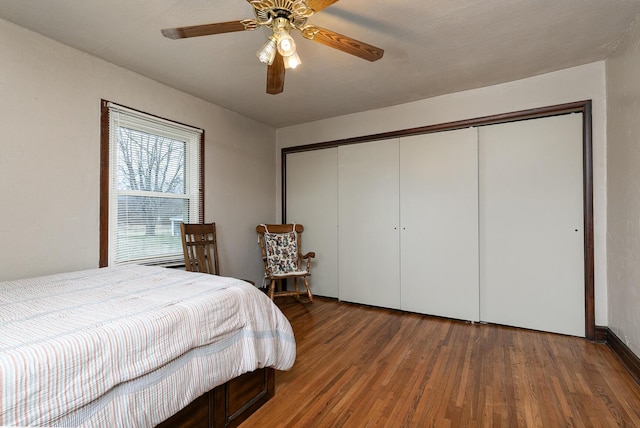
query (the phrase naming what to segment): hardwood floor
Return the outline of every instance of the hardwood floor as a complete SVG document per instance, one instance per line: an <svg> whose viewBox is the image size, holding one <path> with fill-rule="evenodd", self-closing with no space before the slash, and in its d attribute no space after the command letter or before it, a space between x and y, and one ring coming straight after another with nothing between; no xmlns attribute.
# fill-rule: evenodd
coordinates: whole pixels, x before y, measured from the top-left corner
<svg viewBox="0 0 640 428"><path fill-rule="evenodd" d="M243 423L240 427L362 427L640 427L640 388L608 347L578 338L491 325L475 324L344 303L317 297L312 304L301 304L293 299L283 298L276 302L291 322L296 336L298 353L295 365L289 372L276 372L276 396Z"/></svg>

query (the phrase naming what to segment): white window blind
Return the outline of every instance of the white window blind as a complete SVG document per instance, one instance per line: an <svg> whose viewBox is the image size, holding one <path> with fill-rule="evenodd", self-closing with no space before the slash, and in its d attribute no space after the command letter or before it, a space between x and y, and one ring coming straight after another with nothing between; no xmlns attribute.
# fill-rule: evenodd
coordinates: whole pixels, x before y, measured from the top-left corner
<svg viewBox="0 0 640 428"><path fill-rule="evenodd" d="M200 150L202 130L152 116L114 104L109 102L109 265L133 263L142 264L174 264L183 262L180 229L180 222L191 223L202 222L201 150Z"/></svg>

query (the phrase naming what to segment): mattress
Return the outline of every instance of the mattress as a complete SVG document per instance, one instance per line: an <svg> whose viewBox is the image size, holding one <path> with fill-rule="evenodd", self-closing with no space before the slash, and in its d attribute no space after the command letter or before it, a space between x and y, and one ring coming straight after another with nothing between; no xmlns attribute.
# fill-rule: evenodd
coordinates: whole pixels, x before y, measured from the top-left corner
<svg viewBox="0 0 640 428"><path fill-rule="evenodd" d="M296 354L295 339L289 322L267 296L252 285L237 279L171 269L131 265L90 270L0 283L0 425L26 426L151 427L168 418L205 392L244 373L266 366L285 371L293 366Z"/></svg>

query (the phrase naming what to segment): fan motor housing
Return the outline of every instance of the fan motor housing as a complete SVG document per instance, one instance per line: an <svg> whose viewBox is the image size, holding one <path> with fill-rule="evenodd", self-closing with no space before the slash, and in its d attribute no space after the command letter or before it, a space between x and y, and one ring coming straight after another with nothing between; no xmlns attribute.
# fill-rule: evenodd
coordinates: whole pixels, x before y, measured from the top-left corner
<svg viewBox="0 0 640 428"><path fill-rule="evenodd" d="M296 26L300 26L306 24L306 17L301 13L308 14L312 13L311 8L310 10L302 0L267 0L265 1L256 1L251 3L254 8L254 12L258 22L265 23L276 18L285 18Z"/></svg>

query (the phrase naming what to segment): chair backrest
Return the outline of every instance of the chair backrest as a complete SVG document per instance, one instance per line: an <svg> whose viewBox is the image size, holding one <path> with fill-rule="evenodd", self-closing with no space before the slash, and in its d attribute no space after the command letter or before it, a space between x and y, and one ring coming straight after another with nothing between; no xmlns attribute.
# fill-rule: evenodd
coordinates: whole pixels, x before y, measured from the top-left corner
<svg viewBox="0 0 640 428"><path fill-rule="evenodd" d="M201 224L190 224L180 223L182 239L182 243L185 262L185 267L187 271L200 272L218 275L220 274L219 270L217 244L215 223Z"/></svg>
<svg viewBox="0 0 640 428"><path fill-rule="evenodd" d="M267 277L278 275L285 275L293 272L300 271L301 241L301 234L305 228L299 224L263 224L256 227L259 238L259 242L265 267L265 272Z"/></svg>

